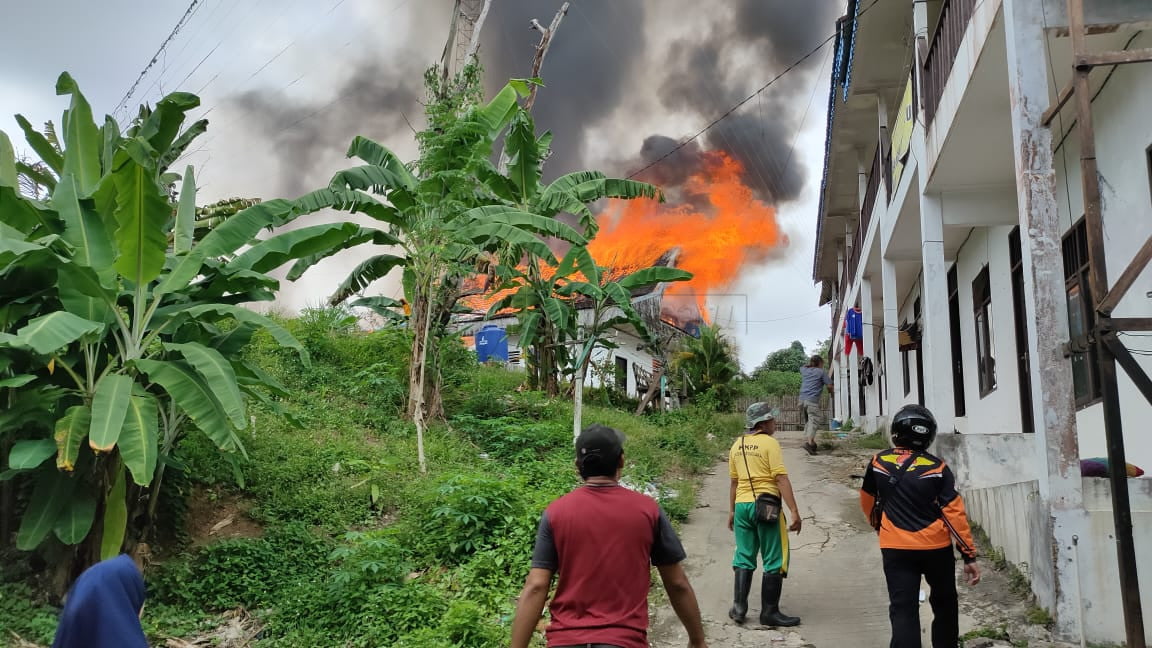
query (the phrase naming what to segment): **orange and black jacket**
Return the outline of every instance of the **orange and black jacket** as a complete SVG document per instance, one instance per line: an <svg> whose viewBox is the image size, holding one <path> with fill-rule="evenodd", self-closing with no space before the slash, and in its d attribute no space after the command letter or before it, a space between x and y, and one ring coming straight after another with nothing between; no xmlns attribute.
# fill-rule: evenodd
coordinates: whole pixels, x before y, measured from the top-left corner
<svg viewBox="0 0 1152 648"><path fill-rule="evenodd" d="M861 507L867 517L878 499L882 502L883 508L879 538L881 548L890 549L930 550L948 547L954 538L956 548L963 556L966 563L976 561L976 551L962 498L956 490L954 474L941 459L923 452L916 455L914 461L893 486L892 478L897 476L903 464L913 456L913 450L892 448L875 455L866 470L860 494Z"/></svg>

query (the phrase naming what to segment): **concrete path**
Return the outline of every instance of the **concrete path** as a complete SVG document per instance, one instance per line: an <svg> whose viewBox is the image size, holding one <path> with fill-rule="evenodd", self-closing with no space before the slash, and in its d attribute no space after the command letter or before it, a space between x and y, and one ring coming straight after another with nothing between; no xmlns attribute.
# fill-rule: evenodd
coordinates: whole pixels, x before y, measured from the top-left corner
<svg viewBox="0 0 1152 648"><path fill-rule="evenodd" d="M700 505L681 532L688 553L687 568L700 602L711 648L747 648L767 646L882 648L889 643L886 593L876 538L859 511L857 493L850 485L850 474L861 474L868 454L858 452L810 457L802 449L798 432L782 432L779 436L805 524L801 534L792 536L791 567L781 604L785 613L801 617L804 623L792 633L759 627L759 571L750 598L749 623L740 628L726 617L732 598L732 571L733 535L727 528L729 481L727 463L719 463L703 483L699 496ZM687 637L671 609L666 605L655 611L652 635L653 648L684 647Z"/></svg>

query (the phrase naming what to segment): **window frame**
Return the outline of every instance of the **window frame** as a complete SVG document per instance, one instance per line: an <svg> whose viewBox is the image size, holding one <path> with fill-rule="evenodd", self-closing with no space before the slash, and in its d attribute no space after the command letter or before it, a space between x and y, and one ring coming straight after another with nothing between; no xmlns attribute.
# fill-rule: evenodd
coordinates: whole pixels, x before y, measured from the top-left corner
<svg viewBox="0 0 1152 648"><path fill-rule="evenodd" d="M1073 327L1077 322L1081 323L1084 335L1090 335L1096 324L1096 314L1092 306L1093 297L1091 289L1089 260L1088 255L1086 221L1082 216L1062 237L1062 252L1065 280L1065 292L1069 329L1069 341L1073 336ZM1099 370L1099 350L1093 345L1086 352L1070 354L1069 361L1072 365L1074 400L1078 411L1092 406L1103 401L1102 385ZM1073 317L1072 292L1078 293L1079 318ZM1077 377L1076 362L1084 362L1082 378ZM1087 379L1087 385L1082 385L1079 381Z"/></svg>
<svg viewBox="0 0 1152 648"><path fill-rule="evenodd" d="M993 339L994 326L992 322L992 296L989 267L986 263L972 282L972 296L975 336L976 369L980 398L984 398L996 390L998 386L995 367L995 349Z"/></svg>
<svg viewBox="0 0 1152 648"><path fill-rule="evenodd" d="M966 405L965 382L963 366L963 351L958 284L958 264L954 263L947 274L950 328L951 360L953 367L954 411L956 417L966 417Z"/></svg>

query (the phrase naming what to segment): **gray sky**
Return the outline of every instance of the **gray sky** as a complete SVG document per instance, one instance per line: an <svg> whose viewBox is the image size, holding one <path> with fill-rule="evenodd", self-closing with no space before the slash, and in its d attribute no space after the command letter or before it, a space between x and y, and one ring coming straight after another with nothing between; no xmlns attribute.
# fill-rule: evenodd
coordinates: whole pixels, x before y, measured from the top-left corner
<svg viewBox="0 0 1152 648"><path fill-rule="evenodd" d="M196 166L200 204L228 197L290 197L325 184L332 173L348 165L342 154L357 133L377 139L407 159L416 153L409 124L421 127L421 71L439 58L447 30L451 0L201 0L194 14L139 84L130 107L178 89L199 94L203 105L192 117L206 116L211 124L184 163ZM550 175L588 167L624 176L661 151L655 142L679 140L704 126L832 33L842 0L813 0L799 13L793 0L576 0L559 32L543 72L546 85L535 112L539 124L556 132ZM711 300L717 320L730 325L746 370L755 367L771 351L798 339L808 347L828 335L828 309L817 309L818 293L811 280L811 259L823 141L830 45L700 140L704 148L724 148L745 162L759 196L777 202L778 218L791 245L762 266L745 268L730 297ZM42 0L34 3L5 2L7 19L0 28L0 57L9 62L0 78L0 128L9 134L19 153L27 149L12 114L23 113L34 125L58 118L66 103L54 94L55 77L65 69L75 77L98 115L112 112L187 7L188 0L103 0ZM481 54L493 88L506 76L526 76L536 35L526 27L530 16L547 23L559 0L496 0ZM279 306L286 311L321 302L367 251L330 258L285 290ZM681 158L673 156L653 171L672 172ZM114 113L123 125L126 111Z"/></svg>

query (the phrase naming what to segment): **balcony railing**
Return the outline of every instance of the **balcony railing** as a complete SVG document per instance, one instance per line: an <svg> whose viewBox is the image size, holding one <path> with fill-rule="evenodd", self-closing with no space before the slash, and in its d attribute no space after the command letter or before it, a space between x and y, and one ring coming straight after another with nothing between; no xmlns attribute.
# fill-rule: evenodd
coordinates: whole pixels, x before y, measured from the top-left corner
<svg viewBox="0 0 1152 648"><path fill-rule="evenodd" d="M942 94L976 5L976 0L943 0L939 20L931 42L923 59L923 79L922 90L926 125L931 124L938 109Z"/></svg>
<svg viewBox="0 0 1152 648"><path fill-rule="evenodd" d="M862 239L863 233L867 231L872 213L874 209L878 193L881 176L881 146L878 145L873 160L866 187L866 190L859 218L858 239Z"/></svg>

